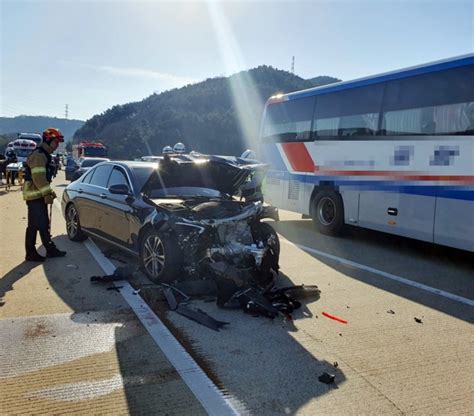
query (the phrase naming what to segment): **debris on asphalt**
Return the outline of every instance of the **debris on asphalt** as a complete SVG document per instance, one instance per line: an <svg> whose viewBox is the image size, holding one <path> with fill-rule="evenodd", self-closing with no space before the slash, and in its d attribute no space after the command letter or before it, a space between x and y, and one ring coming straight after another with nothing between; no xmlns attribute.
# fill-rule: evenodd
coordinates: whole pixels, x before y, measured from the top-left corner
<svg viewBox="0 0 474 416"><path fill-rule="evenodd" d="M330 319L334 320L343 324L347 324L348 322L348 321L344 319L328 313L323 311L322 314L323 315Z"/></svg>
<svg viewBox="0 0 474 416"><path fill-rule="evenodd" d="M387 310L387 313L391 314L395 314L395 312L394 311L390 309L391 310Z"/></svg>
<svg viewBox="0 0 474 416"><path fill-rule="evenodd" d="M74 264L69 264L65 267L76 269L80 268L76 265Z"/></svg>
<svg viewBox="0 0 474 416"><path fill-rule="evenodd" d="M174 311L177 309L178 303L175 297L171 288L165 287L163 290L163 292L165 296L170 310Z"/></svg>
<svg viewBox="0 0 474 416"><path fill-rule="evenodd" d="M188 318L205 326L218 332L219 332L219 329L230 324L227 322L219 321L213 318L209 315L200 309L194 309L187 305L181 303L177 305L176 311L177 313Z"/></svg>
<svg viewBox="0 0 474 416"><path fill-rule="evenodd" d="M137 289L139 290L134 290L133 293L135 295L139 294L141 291L141 289Z"/></svg>
<svg viewBox="0 0 474 416"><path fill-rule="evenodd" d="M418 323L423 323L422 319L420 318L414 317L414 320Z"/></svg>
<svg viewBox="0 0 474 416"><path fill-rule="evenodd" d="M327 384L331 384L334 383L335 379L335 375L331 374L327 372L324 372L323 374L318 377L318 380L323 383Z"/></svg>
<svg viewBox="0 0 474 416"><path fill-rule="evenodd" d="M120 289L124 287L122 286L110 286L109 288L108 286L106 290L110 291L114 291L120 293Z"/></svg>
<svg viewBox="0 0 474 416"><path fill-rule="evenodd" d="M110 282L127 279L135 272L136 268L135 266L128 265L116 268L112 275L96 276L92 276L90 279L91 282Z"/></svg>

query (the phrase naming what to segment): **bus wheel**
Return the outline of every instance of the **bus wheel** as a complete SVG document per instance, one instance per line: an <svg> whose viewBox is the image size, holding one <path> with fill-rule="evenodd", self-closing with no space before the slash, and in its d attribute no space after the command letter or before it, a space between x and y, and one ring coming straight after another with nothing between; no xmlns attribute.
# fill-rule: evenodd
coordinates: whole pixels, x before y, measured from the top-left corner
<svg viewBox="0 0 474 416"><path fill-rule="evenodd" d="M317 194L313 200L311 208L311 214L313 222L317 230L323 234L336 236L341 233L344 223L344 208L342 198L340 194L334 191L322 191Z"/></svg>

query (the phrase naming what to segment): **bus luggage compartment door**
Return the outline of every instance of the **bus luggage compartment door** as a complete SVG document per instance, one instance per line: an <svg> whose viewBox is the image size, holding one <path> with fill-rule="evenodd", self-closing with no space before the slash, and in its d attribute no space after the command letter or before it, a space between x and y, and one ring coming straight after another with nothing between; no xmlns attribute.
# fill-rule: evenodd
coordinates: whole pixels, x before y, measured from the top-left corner
<svg viewBox="0 0 474 416"><path fill-rule="evenodd" d="M399 193L395 192L369 191L362 191L360 194L359 217L359 226L385 232L418 239L426 241L433 242L433 231L435 204L435 197Z"/></svg>
<svg viewBox="0 0 474 416"><path fill-rule="evenodd" d="M436 243L471 251L474 251L474 201L469 200L453 199L438 197L436 205L436 216L434 232L434 242Z"/></svg>

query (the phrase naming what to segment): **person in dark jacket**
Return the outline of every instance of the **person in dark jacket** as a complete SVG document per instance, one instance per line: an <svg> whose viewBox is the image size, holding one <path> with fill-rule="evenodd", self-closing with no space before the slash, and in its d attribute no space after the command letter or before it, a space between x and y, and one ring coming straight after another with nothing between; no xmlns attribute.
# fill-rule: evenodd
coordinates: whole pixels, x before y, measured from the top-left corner
<svg viewBox="0 0 474 416"><path fill-rule="evenodd" d="M53 201L56 196L50 185L54 172L54 167L51 160L51 153L55 151L59 145L59 143L64 141L63 136L59 130L54 128L48 128L43 133L43 142L31 154L27 160L25 170L25 183L23 187L23 197L27 204L28 210L28 224L25 237L25 248L26 252L25 261L32 261L41 262L46 259L36 251L36 238L37 232L39 232L47 257L62 257L66 255L65 251L58 250L51 238L50 229L50 224L48 214L48 205L52 205Z"/></svg>

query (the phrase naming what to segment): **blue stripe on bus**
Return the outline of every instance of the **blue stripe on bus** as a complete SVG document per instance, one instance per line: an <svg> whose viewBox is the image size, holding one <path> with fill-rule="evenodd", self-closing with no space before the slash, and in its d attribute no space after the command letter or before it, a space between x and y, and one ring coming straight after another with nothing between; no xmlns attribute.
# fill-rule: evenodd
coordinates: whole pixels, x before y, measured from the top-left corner
<svg viewBox="0 0 474 416"><path fill-rule="evenodd" d="M332 182L342 190L370 190L394 192L416 195L431 196L436 196L451 199L469 200L474 202L474 188L466 186L440 185L421 185L407 181L402 182L398 181L374 180L350 180L342 178L339 176L319 176L299 174L293 174L287 171L269 171L267 175L269 177L287 181L289 180L318 185L324 182Z"/></svg>
<svg viewBox="0 0 474 416"><path fill-rule="evenodd" d="M290 100L325 94L359 87L366 86L388 81L405 78L417 75L425 74L469 65L474 65L474 56L470 56L458 60L450 61L412 69L385 75L375 76L372 78L355 81L347 81L342 85L326 86L283 95Z"/></svg>

